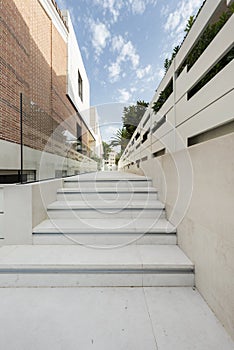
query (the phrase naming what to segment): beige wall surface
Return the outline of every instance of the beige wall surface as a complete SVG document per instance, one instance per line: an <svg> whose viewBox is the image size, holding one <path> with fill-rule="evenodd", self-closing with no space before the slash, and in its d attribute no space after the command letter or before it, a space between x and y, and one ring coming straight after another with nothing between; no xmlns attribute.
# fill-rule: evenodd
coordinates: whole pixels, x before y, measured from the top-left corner
<svg viewBox="0 0 234 350"><path fill-rule="evenodd" d="M47 206L51 203L56 200L57 189L63 187L63 179L52 179L54 180L18 185L20 184L0 185L0 245L23 245L32 244L32 234L33 228L44 220L48 218L47 213Z"/></svg>
<svg viewBox="0 0 234 350"><path fill-rule="evenodd" d="M178 242L181 247L195 263L196 275L196 285L198 289L230 333L234 338L234 222L233 218L234 208L234 160L233 156L234 148L234 133L193 147L189 151L192 160L194 176L192 197L190 205L184 218L178 228Z"/></svg>
<svg viewBox="0 0 234 350"><path fill-rule="evenodd" d="M176 153L169 154L141 163L141 169L137 169L136 166L130 167L130 171L152 177L154 185L159 191L159 197L166 205L168 219L177 226L178 244L182 249L195 264L195 270L196 286L229 333L234 337L234 222L233 218L234 208L234 133L231 133L196 145Z"/></svg>

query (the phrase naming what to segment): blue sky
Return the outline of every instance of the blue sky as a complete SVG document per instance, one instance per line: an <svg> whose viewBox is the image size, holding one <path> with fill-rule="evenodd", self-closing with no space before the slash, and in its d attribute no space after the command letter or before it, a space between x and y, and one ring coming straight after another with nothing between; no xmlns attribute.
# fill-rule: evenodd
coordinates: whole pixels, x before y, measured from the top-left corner
<svg viewBox="0 0 234 350"><path fill-rule="evenodd" d="M158 85L164 74L163 64L166 57L170 57L173 48L181 42L184 36L184 29L190 15L195 15L204 0L74 0L56 0L61 9L69 9L86 69L90 81L91 91L91 105L120 104L120 110L124 104L134 103L138 100L150 101ZM111 122L115 123L119 119L115 114L108 111L106 115L99 110L103 123ZM112 127L117 129L116 125Z"/></svg>

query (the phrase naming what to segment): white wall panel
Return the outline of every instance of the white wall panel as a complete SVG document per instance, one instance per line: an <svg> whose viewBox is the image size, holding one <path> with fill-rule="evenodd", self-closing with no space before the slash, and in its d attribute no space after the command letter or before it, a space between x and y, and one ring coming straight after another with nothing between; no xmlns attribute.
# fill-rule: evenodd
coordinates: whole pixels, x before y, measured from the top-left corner
<svg viewBox="0 0 234 350"><path fill-rule="evenodd" d="M192 27L187 37L178 53L175 62L176 70L182 62L183 62L184 58L188 53L192 47L194 43L201 34L205 27L209 21L210 18L217 8L222 1L223 0L209 0L211 1L206 1L200 13Z"/></svg>
<svg viewBox="0 0 234 350"><path fill-rule="evenodd" d="M212 79L189 100L184 96L176 105L176 117L177 125L186 120L206 107L211 104L216 100L220 98L230 91L230 90L234 88L234 59L229 64Z"/></svg>
<svg viewBox="0 0 234 350"><path fill-rule="evenodd" d="M79 111L88 110L90 106L90 91L89 82L83 62L82 58L76 37L70 16L68 11L63 12L66 17L68 24L69 28L68 43L68 71L67 92L72 101L76 107ZM79 97L78 82L78 72L79 70L83 83L83 100Z"/></svg>
<svg viewBox="0 0 234 350"><path fill-rule="evenodd" d="M234 89L231 92L208 107L179 127L177 129L178 134L181 136L185 143L187 143L187 137L191 137L216 127L225 123L229 121L234 118L234 111L233 107L234 95ZM177 151L182 148L177 146Z"/></svg>
<svg viewBox="0 0 234 350"><path fill-rule="evenodd" d="M233 27L234 29L234 16L232 16L206 49L193 66L187 73L186 71L186 67L176 81L176 101L192 87L205 73L209 71L212 67L220 58L225 53L230 49L234 42Z"/></svg>

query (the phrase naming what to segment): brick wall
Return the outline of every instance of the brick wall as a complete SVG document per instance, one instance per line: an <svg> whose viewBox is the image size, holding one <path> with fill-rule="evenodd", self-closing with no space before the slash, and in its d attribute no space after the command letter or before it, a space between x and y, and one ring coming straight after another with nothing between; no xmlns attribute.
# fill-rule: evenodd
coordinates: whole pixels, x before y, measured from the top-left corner
<svg viewBox="0 0 234 350"><path fill-rule="evenodd" d="M28 95L30 91L30 77L31 73L30 54L30 42L31 44L29 29L23 18L19 12L13 1L8 1L0 0L0 12L1 16L0 27L0 33L2 33L2 37L0 41L0 69L1 73L0 80L0 138L8 141L19 142L20 138L19 117L19 106L20 104L19 95L21 91Z"/></svg>
<svg viewBox="0 0 234 350"><path fill-rule="evenodd" d="M40 4L37 0L14 0L8 1L0 0L0 11L1 15L0 28L2 35L0 42L0 67L1 71L0 84L0 138L11 142L20 143L20 92L24 93L24 109L27 113L25 114L24 143L33 148L43 150L53 130L60 123L65 121L65 127L76 136L76 123L82 124L82 134L89 133L81 118L71 118L76 115L76 111L66 95L67 49L65 42ZM61 136L59 142L65 142ZM84 137L85 144L88 141Z"/></svg>
<svg viewBox="0 0 234 350"><path fill-rule="evenodd" d="M39 2L34 0L29 2L29 6L31 7L30 30L31 38L31 63L32 67L31 86L31 98L37 105L41 106L46 113L51 114L51 87L52 83L51 78L51 44L52 40L51 35L51 30L52 24L50 18L46 14L44 10L41 6ZM13 0L19 2L23 2L20 0Z"/></svg>

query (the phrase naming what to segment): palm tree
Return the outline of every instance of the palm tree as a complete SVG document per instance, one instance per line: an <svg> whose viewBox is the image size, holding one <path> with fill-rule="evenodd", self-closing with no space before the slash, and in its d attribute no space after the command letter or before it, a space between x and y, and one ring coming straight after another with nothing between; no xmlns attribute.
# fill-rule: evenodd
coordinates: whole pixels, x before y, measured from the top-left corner
<svg viewBox="0 0 234 350"><path fill-rule="evenodd" d="M123 128L117 130L117 131L114 137L111 138L111 143L109 144L113 147L120 146L121 148L121 152L123 152L127 145L130 139L130 135L129 135L127 130L123 126Z"/></svg>

